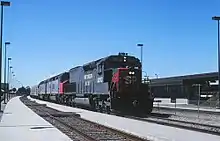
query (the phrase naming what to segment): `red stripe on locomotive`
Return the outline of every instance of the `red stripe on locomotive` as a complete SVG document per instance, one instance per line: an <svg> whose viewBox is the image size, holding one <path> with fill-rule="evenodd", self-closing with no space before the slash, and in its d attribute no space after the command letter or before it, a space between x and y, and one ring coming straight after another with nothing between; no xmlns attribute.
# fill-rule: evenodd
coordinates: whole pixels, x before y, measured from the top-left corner
<svg viewBox="0 0 220 141"><path fill-rule="evenodd" d="M63 92L63 83L60 83L59 86L59 93L62 94L63 94L64 90Z"/></svg>
<svg viewBox="0 0 220 141"><path fill-rule="evenodd" d="M60 94L64 94L64 84L68 82L68 80L65 81L60 83L59 86L59 92Z"/></svg>
<svg viewBox="0 0 220 141"><path fill-rule="evenodd" d="M116 72L114 73L112 78L112 82L116 82L115 83L119 82L119 79L120 75L119 77L120 71L121 70L128 70L128 68L118 68Z"/></svg>
<svg viewBox="0 0 220 141"><path fill-rule="evenodd" d="M118 91L120 77L120 71L123 70L128 70L128 68L118 68L116 72L113 74L112 78L112 82L116 84L116 88Z"/></svg>

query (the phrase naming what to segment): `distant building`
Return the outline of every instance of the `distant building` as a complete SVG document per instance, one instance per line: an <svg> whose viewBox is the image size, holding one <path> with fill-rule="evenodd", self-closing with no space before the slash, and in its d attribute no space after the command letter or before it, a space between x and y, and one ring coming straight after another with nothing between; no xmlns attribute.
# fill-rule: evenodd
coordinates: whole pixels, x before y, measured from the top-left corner
<svg viewBox="0 0 220 141"><path fill-rule="evenodd" d="M185 98L192 101L198 99L199 97L199 88L198 84L200 84L200 98L205 99L203 100L208 99L214 95L218 94L218 73L216 72L212 72L208 73L205 73L189 75L171 77L154 79L151 79L150 82L151 89L154 94L155 98L169 98L173 99L180 98Z"/></svg>

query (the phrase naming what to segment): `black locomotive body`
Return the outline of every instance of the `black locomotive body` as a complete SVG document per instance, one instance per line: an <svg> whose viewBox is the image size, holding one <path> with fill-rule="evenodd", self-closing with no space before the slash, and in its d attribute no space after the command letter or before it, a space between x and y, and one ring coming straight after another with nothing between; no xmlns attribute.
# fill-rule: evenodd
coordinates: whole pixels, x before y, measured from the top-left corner
<svg viewBox="0 0 220 141"><path fill-rule="evenodd" d="M153 104L153 98L147 84L142 84L142 68L141 63L139 59L133 56L129 56L123 53L119 53L118 55L113 55L103 58L97 60L86 64L82 66L78 66L69 70L68 75L65 80L62 81L62 83L57 82L58 92L62 92L55 96L60 97L58 103L66 103L70 104L74 106L82 106L98 111L102 112L104 111L109 112L112 110L129 110L142 111L149 114L152 110ZM45 88L42 82L39 84L39 88ZM43 94L42 90L38 92L40 96Z"/></svg>

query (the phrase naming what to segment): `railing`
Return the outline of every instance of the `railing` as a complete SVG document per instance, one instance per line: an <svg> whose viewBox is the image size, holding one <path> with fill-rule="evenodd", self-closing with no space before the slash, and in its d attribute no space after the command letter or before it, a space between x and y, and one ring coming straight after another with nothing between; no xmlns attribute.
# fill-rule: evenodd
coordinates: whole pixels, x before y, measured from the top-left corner
<svg viewBox="0 0 220 141"><path fill-rule="evenodd" d="M208 120L206 121L219 120L220 123L220 109L219 107L220 105L218 96L214 96L216 97L209 98L208 100L195 99L197 100L188 100L188 104L179 103L174 100L173 99L173 104L172 102L168 103L163 103L163 102L159 100L155 100L154 103L154 107L153 112L160 113L166 113L177 116L181 117L185 117L189 118L193 120L193 118L200 118Z"/></svg>

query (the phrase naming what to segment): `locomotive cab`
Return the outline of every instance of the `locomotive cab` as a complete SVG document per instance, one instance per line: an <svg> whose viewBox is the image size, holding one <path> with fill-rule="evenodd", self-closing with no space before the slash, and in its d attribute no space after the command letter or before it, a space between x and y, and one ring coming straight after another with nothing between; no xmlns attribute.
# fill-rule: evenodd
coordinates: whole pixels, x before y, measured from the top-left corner
<svg viewBox="0 0 220 141"><path fill-rule="evenodd" d="M142 80L141 77L142 73L141 69L135 68L119 68L114 71L113 70L113 74L110 92L111 102L111 108L117 110L132 111L136 111L136 112L141 110L147 112L147 113L151 112L152 108L150 105L152 105L152 101L151 94L148 88L142 84Z"/></svg>

